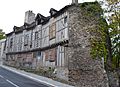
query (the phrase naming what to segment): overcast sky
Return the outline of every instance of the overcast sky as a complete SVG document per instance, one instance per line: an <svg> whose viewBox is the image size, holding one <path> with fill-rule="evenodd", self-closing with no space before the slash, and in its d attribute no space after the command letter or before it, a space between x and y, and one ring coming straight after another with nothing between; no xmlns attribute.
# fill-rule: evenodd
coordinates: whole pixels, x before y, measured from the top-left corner
<svg viewBox="0 0 120 87"><path fill-rule="evenodd" d="M71 4L72 0L0 0L0 29L3 29L4 32L7 33L11 32L13 29L14 24L16 26L22 26L24 24L24 20L25 12L29 10L32 10L35 14L40 13L44 15L44 16L48 16L49 14L49 12L50 8L54 8L54 9L58 10L65 6L66 5ZM79 3L81 3L85 1L85 2L87 1L91 2L89 1L96 1L94 0L79 0Z"/></svg>

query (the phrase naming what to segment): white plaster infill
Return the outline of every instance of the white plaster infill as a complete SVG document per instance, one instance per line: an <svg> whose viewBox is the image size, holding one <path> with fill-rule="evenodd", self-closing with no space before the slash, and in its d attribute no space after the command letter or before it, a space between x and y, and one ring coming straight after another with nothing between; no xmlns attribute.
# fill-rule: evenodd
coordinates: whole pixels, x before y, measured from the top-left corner
<svg viewBox="0 0 120 87"><path fill-rule="evenodd" d="M69 85L55 81L49 78L41 76L31 73L26 72L22 70L19 70L15 68L2 65L1 67L8 70L18 74L26 77L35 81L42 83L51 87L75 87L70 85Z"/></svg>

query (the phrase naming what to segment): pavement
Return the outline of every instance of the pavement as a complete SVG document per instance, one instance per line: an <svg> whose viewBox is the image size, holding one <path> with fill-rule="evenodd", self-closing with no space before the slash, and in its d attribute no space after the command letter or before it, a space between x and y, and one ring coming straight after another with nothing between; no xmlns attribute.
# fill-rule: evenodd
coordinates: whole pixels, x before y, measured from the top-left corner
<svg viewBox="0 0 120 87"><path fill-rule="evenodd" d="M0 68L0 87L52 87L39 82L33 80L20 75L5 69L1 67Z"/></svg>
<svg viewBox="0 0 120 87"><path fill-rule="evenodd" d="M5 69L10 72L13 72L15 74L13 75L18 74L15 76L12 75L9 76L14 76L11 78L16 77L14 79L17 78L21 78L16 76L18 76L20 75L21 76L26 77L23 79L22 77L22 79L23 83L25 81L28 81L28 79L33 80L28 82L29 83L31 83L32 85L29 86L25 85L27 86L24 86L25 87L75 87L67 84L66 84L56 81L53 80L49 78L41 76L31 73L26 72L22 70L17 69L15 68L2 65L2 67L1 65L2 70L6 70ZM12 81L7 80L9 81L5 80L8 82L12 84L12 82L13 82L15 81L10 82ZM0 75L0 79L1 78L4 76ZM5 86L6 87L13 87L13 86ZM17 86L14 86L14 87L20 87L15 84ZM33 84L32 84L32 82L33 81L35 81ZM18 79L17 79L18 81L20 80ZM31 86L33 85L34 85L35 86ZM22 82L21 84L23 84ZM3 85L2 87L4 87ZM22 86L20 86L22 87L24 87ZM42 84L39 84L40 83ZM26 78L26 80L25 79Z"/></svg>

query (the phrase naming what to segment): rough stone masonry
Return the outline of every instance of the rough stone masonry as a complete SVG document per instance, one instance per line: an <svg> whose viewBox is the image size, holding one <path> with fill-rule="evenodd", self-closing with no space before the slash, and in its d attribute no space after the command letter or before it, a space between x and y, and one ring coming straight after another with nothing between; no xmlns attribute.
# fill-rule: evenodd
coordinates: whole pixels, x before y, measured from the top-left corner
<svg viewBox="0 0 120 87"><path fill-rule="evenodd" d="M99 19L100 15L93 16L91 19L90 17L85 15L87 12L87 10L86 9L82 9L80 8L80 4L75 5L77 6L72 6L72 7L68 9L69 13L69 41L67 49L68 58L69 62L68 63L69 77L69 81L75 84L76 84L77 87L108 87L108 82L106 73L103 66L102 62L100 58L93 59L90 54L91 45L89 40L94 34L95 33L91 34L89 31L89 29L97 29L98 21L98 17ZM95 4L93 3L88 3L91 4ZM99 5L98 2L97 5ZM86 6L88 6L87 4Z"/></svg>

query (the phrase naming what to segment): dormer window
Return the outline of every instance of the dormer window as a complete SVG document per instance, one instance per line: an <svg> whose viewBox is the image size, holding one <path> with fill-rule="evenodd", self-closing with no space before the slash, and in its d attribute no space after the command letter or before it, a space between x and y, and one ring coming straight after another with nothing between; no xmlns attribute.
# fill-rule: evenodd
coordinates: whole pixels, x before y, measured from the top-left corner
<svg viewBox="0 0 120 87"><path fill-rule="evenodd" d="M67 16L65 16L64 19L64 24L68 23L67 22Z"/></svg>
<svg viewBox="0 0 120 87"><path fill-rule="evenodd" d="M39 18L40 19L36 19L36 25L42 24L41 23L41 19Z"/></svg>
<svg viewBox="0 0 120 87"><path fill-rule="evenodd" d="M38 21L36 21L36 25L38 25Z"/></svg>
<svg viewBox="0 0 120 87"><path fill-rule="evenodd" d="M41 23L44 22L41 18Z"/></svg>
<svg viewBox="0 0 120 87"><path fill-rule="evenodd" d="M58 11L52 8L51 8L49 13L50 13L51 16L55 15Z"/></svg>
<svg viewBox="0 0 120 87"><path fill-rule="evenodd" d="M39 13L38 13L35 19L36 21L36 25L38 25L42 23L46 20L46 17L45 17Z"/></svg>

